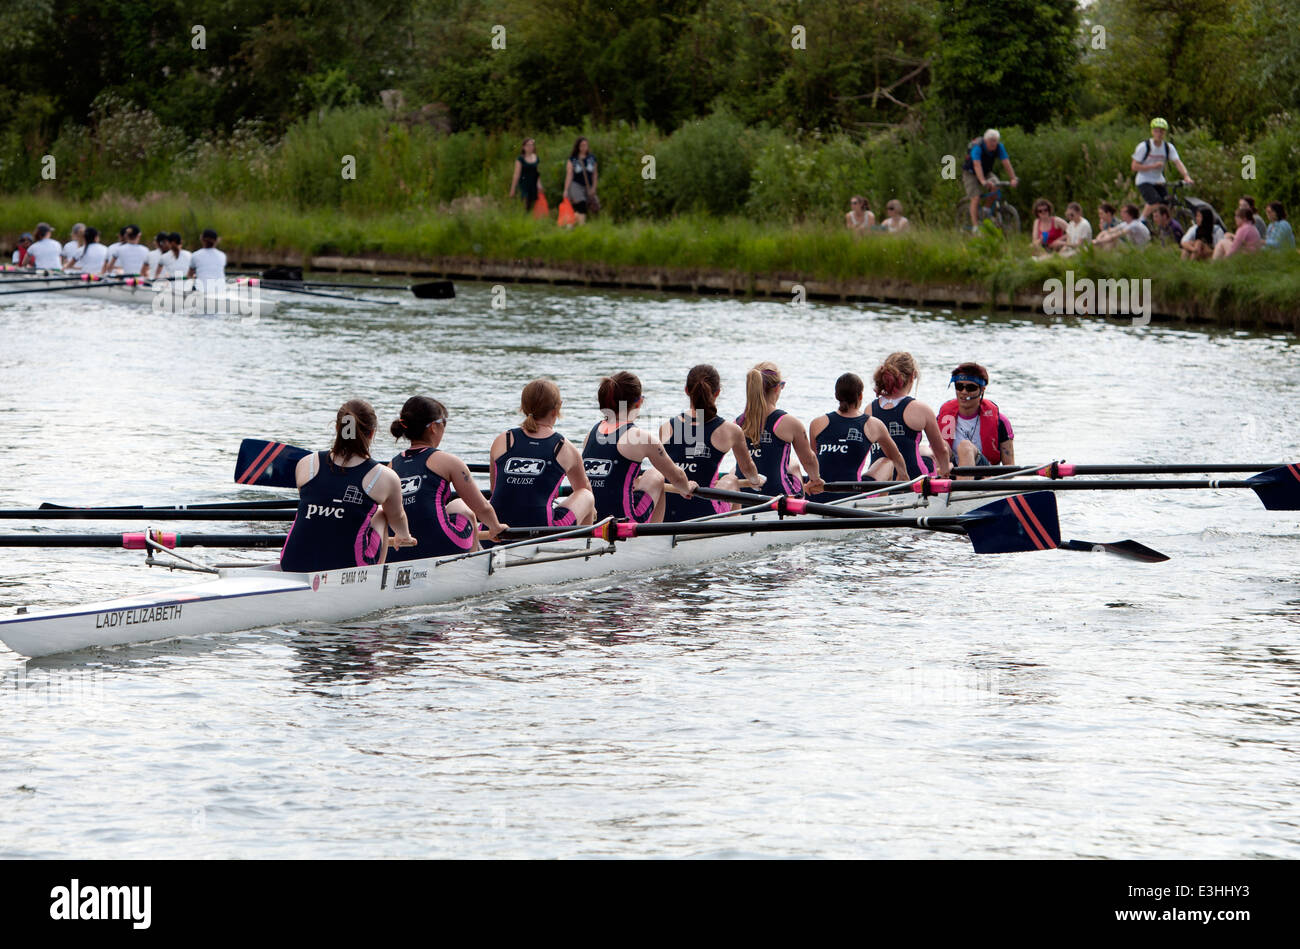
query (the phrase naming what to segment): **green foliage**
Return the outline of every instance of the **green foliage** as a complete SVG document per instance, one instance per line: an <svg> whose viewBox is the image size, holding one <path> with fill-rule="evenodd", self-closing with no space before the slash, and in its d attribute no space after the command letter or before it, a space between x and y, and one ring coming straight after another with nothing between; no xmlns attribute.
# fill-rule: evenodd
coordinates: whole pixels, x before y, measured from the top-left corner
<svg viewBox="0 0 1300 949"><path fill-rule="evenodd" d="M939 109L953 123L974 131L992 124L1019 125L1029 130L1066 114L1077 86L1079 53L1076 44L1079 21L1077 0L1003 0L995 5L982 0L954 0L946 5L939 27L940 42L934 65L934 85Z"/></svg>

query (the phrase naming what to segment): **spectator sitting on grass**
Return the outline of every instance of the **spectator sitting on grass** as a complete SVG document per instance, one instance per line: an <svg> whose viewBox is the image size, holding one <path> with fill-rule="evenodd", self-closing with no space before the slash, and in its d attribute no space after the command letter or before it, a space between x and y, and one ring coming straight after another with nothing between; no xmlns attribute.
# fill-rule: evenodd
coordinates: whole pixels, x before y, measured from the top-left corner
<svg viewBox="0 0 1300 949"><path fill-rule="evenodd" d="M1224 234L1222 227L1216 222L1214 212L1207 206L1197 207L1195 225L1188 230L1181 241L1181 251L1183 260L1205 260L1211 257L1216 246L1223 240Z"/></svg>
<svg viewBox="0 0 1300 949"><path fill-rule="evenodd" d="M1172 216L1168 207L1163 204L1157 204L1152 209L1153 237L1159 240L1162 247L1172 245L1176 247L1181 244L1184 234L1182 226Z"/></svg>
<svg viewBox="0 0 1300 949"><path fill-rule="evenodd" d="M1267 228L1267 223L1259 213L1256 206L1255 198L1250 195L1243 195L1239 200L1239 207L1244 207L1248 208L1250 212L1257 231L1262 239L1266 238Z"/></svg>
<svg viewBox="0 0 1300 949"><path fill-rule="evenodd" d="M1235 211L1235 231L1229 235L1214 248L1213 259L1221 259L1241 253L1249 253L1259 250L1264 243L1255 225L1249 206L1243 202Z"/></svg>
<svg viewBox="0 0 1300 949"><path fill-rule="evenodd" d="M910 222L902 213L902 204L896 199L891 199L886 205L887 217L882 223L883 229L892 233L898 233L910 228Z"/></svg>
<svg viewBox="0 0 1300 949"><path fill-rule="evenodd" d="M869 209L869 203L866 198L855 194L850 200L851 210L846 213L845 218L846 227L858 234L863 234L875 227L876 221L874 213Z"/></svg>
<svg viewBox="0 0 1300 949"><path fill-rule="evenodd" d="M1031 251L1036 256L1045 256L1065 245L1068 222L1054 214L1053 204L1045 198L1039 198L1034 207L1035 219L1031 241Z"/></svg>
<svg viewBox="0 0 1300 949"><path fill-rule="evenodd" d="M1098 216L1099 222L1097 230L1097 235L1103 232L1119 223L1116 218L1116 208L1108 202L1102 202L1098 207Z"/></svg>
<svg viewBox="0 0 1300 949"><path fill-rule="evenodd" d="M1093 233L1090 222L1084 217L1081 205L1077 202L1071 202L1066 208L1066 244L1057 251L1063 255L1068 255L1078 251L1083 245L1092 243Z"/></svg>
<svg viewBox="0 0 1300 949"><path fill-rule="evenodd" d="M1278 250L1294 250L1296 246L1296 240L1283 205L1281 201L1272 201L1265 208L1271 222L1267 227L1266 246L1271 249Z"/></svg>
<svg viewBox="0 0 1300 949"><path fill-rule="evenodd" d="M1121 213L1122 221L1102 232L1094 240L1094 246L1101 248L1114 246L1123 240L1138 248L1148 244L1152 238L1150 232L1142 221L1137 207L1131 203L1123 206Z"/></svg>

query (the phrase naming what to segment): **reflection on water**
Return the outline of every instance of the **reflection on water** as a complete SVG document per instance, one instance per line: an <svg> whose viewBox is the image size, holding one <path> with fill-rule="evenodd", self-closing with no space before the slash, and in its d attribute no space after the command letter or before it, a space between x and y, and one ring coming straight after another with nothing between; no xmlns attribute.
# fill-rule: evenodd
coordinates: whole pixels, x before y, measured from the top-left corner
<svg viewBox="0 0 1300 949"><path fill-rule="evenodd" d="M812 542L766 555L420 608L338 625L311 624L27 661L0 652L0 857L751 856L1300 857L1294 754L1300 692L1297 518L1223 492L1062 496L1063 534L1100 540L1141 539L1175 558L1156 567L1063 552L980 558L960 539L911 531L878 532L852 542ZM1295 341L1285 337L870 307L779 303L509 287L507 309L493 310L488 287L463 286L455 302L401 300L380 311L303 300L256 324L194 322L67 300L61 308L0 307L5 346L0 400L15 451L0 504L184 502L264 495L230 484L239 439L249 435L324 446L337 403L356 394L371 399L384 421L411 392L429 392L452 410L446 448L475 461L514 416L520 385L537 374L554 377L566 395L561 430L579 439L594 421L596 380L621 367L640 373L652 418L679 412L686 368L707 359L722 372L722 411L739 412L745 368L775 357L789 382L781 405L806 421L833 408L833 379L847 369L866 377L885 353L907 348L922 360L921 397L937 406L951 365L973 357L993 370L993 394L1017 428L1017 457L1029 461L1184 461L1204 444L1206 402L1237 406L1221 419L1223 443L1252 460L1295 458L1300 407ZM123 551L9 551L0 574L0 610L79 602L184 582ZM68 385L66 352L80 352L76 386Z"/></svg>

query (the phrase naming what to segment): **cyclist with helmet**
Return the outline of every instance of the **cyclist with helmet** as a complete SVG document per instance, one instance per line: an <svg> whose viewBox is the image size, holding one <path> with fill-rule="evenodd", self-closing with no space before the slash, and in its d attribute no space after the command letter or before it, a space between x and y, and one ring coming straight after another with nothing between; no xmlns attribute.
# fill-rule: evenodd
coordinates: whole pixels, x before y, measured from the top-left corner
<svg viewBox="0 0 1300 949"><path fill-rule="evenodd" d="M1151 137L1138 144L1132 156L1131 170L1136 172L1135 182L1144 204L1141 217L1150 220L1152 209L1156 204L1169 204L1170 200L1163 171L1166 164L1171 162L1181 172L1184 183L1194 184L1173 143L1167 140L1168 122L1163 118L1152 118L1150 125Z"/></svg>

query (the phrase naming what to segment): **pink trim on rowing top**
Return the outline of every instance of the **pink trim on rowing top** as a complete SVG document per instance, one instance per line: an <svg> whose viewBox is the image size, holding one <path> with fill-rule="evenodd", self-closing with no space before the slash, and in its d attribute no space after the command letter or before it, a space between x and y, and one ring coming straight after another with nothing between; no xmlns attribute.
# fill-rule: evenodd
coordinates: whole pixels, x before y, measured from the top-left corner
<svg viewBox="0 0 1300 949"><path fill-rule="evenodd" d="M361 527L355 539L354 545L355 563L358 566L372 565L374 556L378 553L378 545L373 542L372 538L378 539L378 533L372 530L371 525L374 515L378 509L378 505L373 505ZM372 559L366 560L368 554Z"/></svg>

